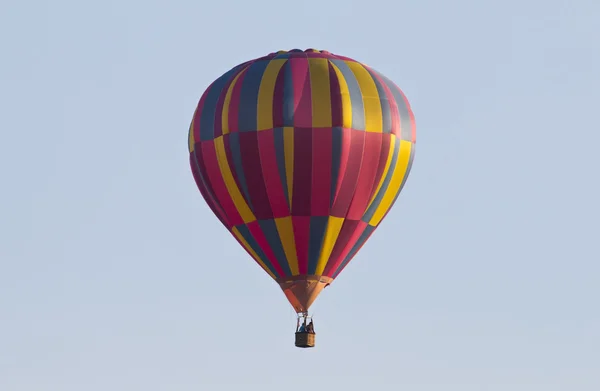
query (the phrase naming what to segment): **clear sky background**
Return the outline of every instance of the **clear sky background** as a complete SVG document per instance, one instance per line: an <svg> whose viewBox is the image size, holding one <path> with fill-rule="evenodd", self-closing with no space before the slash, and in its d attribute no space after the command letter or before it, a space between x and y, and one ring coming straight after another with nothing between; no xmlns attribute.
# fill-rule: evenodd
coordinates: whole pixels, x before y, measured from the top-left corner
<svg viewBox="0 0 600 391"><path fill-rule="evenodd" d="M4 0L0 10L0 391L213 391L228 390L595 391L600 389L600 298L599 205L600 4L596 0L564 1L391 1L314 0L298 1L28 1ZM187 131L196 103L210 82L236 64L281 49L325 49L363 61L393 79L408 96L417 120L417 152L411 175L395 207L365 247L315 304L317 348L304 351L293 346L295 316L279 287L255 264L212 214L198 192L188 166Z"/></svg>

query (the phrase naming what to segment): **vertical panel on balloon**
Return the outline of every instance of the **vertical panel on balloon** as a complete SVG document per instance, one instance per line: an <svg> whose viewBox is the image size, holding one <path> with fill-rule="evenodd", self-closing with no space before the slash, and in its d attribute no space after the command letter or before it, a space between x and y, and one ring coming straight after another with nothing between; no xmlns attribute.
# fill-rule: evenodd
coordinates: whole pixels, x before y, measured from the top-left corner
<svg viewBox="0 0 600 391"><path fill-rule="evenodd" d="M257 133L258 141L258 149L260 157L260 164L262 169L264 182L273 217L278 218L290 215L290 213L283 188L284 186L281 181L276 154L274 131L273 129L261 131Z"/></svg>
<svg viewBox="0 0 600 391"><path fill-rule="evenodd" d="M265 185L260 159L260 154L258 142L258 132L255 131L251 132L240 132L240 145L242 165L247 183L249 195L253 207L253 211L257 219L262 220L269 219L273 216Z"/></svg>
<svg viewBox="0 0 600 391"><path fill-rule="evenodd" d="M292 274L280 236L275 221L271 219L267 220L259 220L258 222L261 229L263 233L270 248L275 256L276 260L284 274L283 275L287 277L293 276Z"/></svg>
<svg viewBox="0 0 600 391"><path fill-rule="evenodd" d="M308 263L308 275L314 275L316 270L327 227L329 216L314 216L310 218L309 254Z"/></svg>
<svg viewBox="0 0 600 391"><path fill-rule="evenodd" d="M395 135L387 133L382 136L382 145L380 153L379 160L376 173L374 182L370 192L369 201L367 208L369 208L373 202L380 189L383 184L393 157L394 147L394 142L393 140L397 139Z"/></svg>
<svg viewBox="0 0 600 391"><path fill-rule="evenodd" d="M358 62L346 62L346 63L352 72L360 89L363 107L364 123L364 130L367 132L372 132L381 133L383 125L383 116L380 98L377 87L370 73Z"/></svg>
<svg viewBox="0 0 600 391"><path fill-rule="evenodd" d="M258 126L258 95L263 75L270 61L256 61L249 66L243 81L242 84L238 112L238 124L240 132L253 132L257 130Z"/></svg>
<svg viewBox="0 0 600 391"><path fill-rule="evenodd" d="M305 57L300 58L292 58L288 61L291 63L291 70L293 85L294 102L295 106L294 115L294 127L308 128L312 127L312 108L311 85L310 80L308 59Z"/></svg>
<svg viewBox="0 0 600 391"><path fill-rule="evenodd" d="M330 82L329 78L330 74L329 63L327 59L323 58L309 58L309 69L312 110L312 119L311 126L314 128L331 128L332 124L332 110L330 88Z"/></svg>
<svg viewBox="0 0 600 391"><path fill-rule="evenodd" d="M408 162L402 182L400 186L400 188L397 192L393 200L387 210L384 214L382 220L383 221L389 212L390 212L396 201L400 195L409 176L413 161L415 153L415 144L411 144L411 149L409 158Z"/></svg>
<svg viewBox="0 0 600 391"><path fill-rule="evenodd" d="M205 200L211 210L224 226L230 229L231 227L230 223L229 223L225 214L220 206L216 201L212 192L208 187L205 182L200 171L196 158L195 153L192 152L190 155L190 164L193 176L199 190L202 196Z"/></svg>
<svg viewBox="0 0 600 391"><path fill-rule="evenodd" d="M242 88L247 73L248 67L245 67L240 73L234 83L232 83L231 99L228 106L224 111L227 110L227 114L228 120L227 119L228 129L229 132L239 132L239 115L241 98Z"/></svg>
<svg viewBox="0 0 600 391"><path fill-rule="evenodd" d="M339 77L332 63L328 61L329 83L329 90L331 106L331 126L340 128L344 126L343 115L344 99L347 99L346 105L350 106L349 96L343 97L342 94L342 87L340 83ZM343 89L347 92L347 86ZM351 125L351 119L347 122ZM345 81L341 80L344 84Z"/></svg>
<svg viewBox="0 0 600 391"><path fill-rule="evenodd" d="M257 108L258 116L257 130L259 131L274 128L274 102L276 82L281 69L286 60L270 60L265 70L259 87Z"/></svg>
<svg viewBox="0 0 600 391"><path fill-rule="evenodd" d="M346 217L348 210L356 189L357 180L362 162L365 143L365 138L366 132L357 130L353 130L349 132L350 138L350 146L349 155L344 175L336 198L331 210L331 215L337 217Z"/></svg>
<svg viewBox="0 0 600 391"><path fill-rule="evenodd" d="M215 197L217 201L222 207L231 225L238 225L244 223L243 219L236 208L224 181L219 164L215 147L213 140L201 142L200 146L202 151L202 159L207 173L207 177L214 191Z"/></svg>
<svg viewBox="0 0 600 391"><path fill-rule="evenodd" d="M343 112L344 114L344 127L348 127L355 130L365 131L365 116L363 98L358 82L352 71L345 60L332 59L331 61L335 66L338 71L338 80L344 80L344 83L340 83L342 90L342 95L349 94L350 103L344 102ZM347 115L351 115L351 124L347 125L346 118Z"/></svg>
<svg viewBox="0 0 600 391"><path fill-rule="evenodd" d="M314 273L316 275L322 275L328 261L332 252L334 246L339 235L345 219L340 217L329 216L328 218L326 231L325 232L322 243L318 261Z"/></svg>
<svg viewBox="0 0 600 391"><path fill-rule="evenodd" d="M232 76L236 72L236 68L234 68L226 73L215 81L208 90L206 96L200 115L200 141L212 140L215 136L215 121L217 105L220 97L224 89Z"/></svg>
<svg viewBox="0 0 600 391"><path fill-rule="evenodd" d="M363 65L367 70L371 76L376 86L380 102L382 113L382 133L388 134L391 133L394 125L394 112L397 112L397 109L395 105L393 96L391 92L375 72L374 72L368 67Z"/></svg>
<svg viewBox="0 0 600 391"><path fill-rule="evenodd" d="M293 145L294 149L293 156L293 169L292 210L292 215L297 216L311 216L312 176L312 128L294 128L293 133Z"/></svg>
<svg viewBox="0 0 600 391"><path fill-rule="evenodd" d="M297 255L299 274L303 275L308 273L309 246L310 244L310 228L311 216L292 216L292 222Z"/></svg>
<svg viewBox="0 0 600 391"><path fill-rule="evenodd" d="M400 122L400 128L396 134L402 140L414 142L415 137L414 117L407 99L397 85L392 81L386 77L380 74L381 79L385 81L393 95L399 112Z"/></svg>
<svg viewBox="0 0 600 391"><path fill-rule="evenodd" d="M400 140L398 144L399 146L399 151L396 163L393 169L389 185L385 191L381 201L369 223L371 226L378 226L386 213L389 209L399 193L401 185L407 173L408 162L411 154L412 144L410 141Z"/></svg>
<svg viewBox="0 0 600 391"><path fill-rule="evenodd" d="M295 95L294 80L292 70L291 62L287 61L284 66L282 70L284 83L283 84L283 103L282 107L283 111L283 127L293 127L296 108Z"/></svg>
<svg viewBox="0 0 600 391"><path fill-rule="evenodd" d="M238 126L237 116L239 104L239 99L241 91L241 83L240 81L245 73L245 69L244 69L237 73L228 87L226 92L222 110L221 113L221 120L222 132L224 135L229 133L232 131L237 132Z"/></svg>
<svg viewBox="0 0 600 391"><path fill-rule="evenodd" d="M332 132L330 128L312 128L312 155L311 212L311 216L328 216L330 209L330 193L332 165Z"/></svg>
<svg viewBox="0 0 600 391"><path fill-rule="evenodd" d="M397 163L400 144L398 138L394 135L390 135L392 139L392 143L389 148L393 148L393 152L389 156L383 175L381 183L373 199L363 217L362 220L371 224L373 217L378 209L387 191L393 176L394 170Z"/></svg>
<svg viewBox="0 0 600 391"><path fill-rule="evenodd" d="M289 188L286 171L286 158L285 151L284 132L284 128L274 128L274 136L275 148L277 163L277 168L282 186L285 198L286 204L288 208L289 214L291 214L291 208L289 200L290 200Z"/></svg>
<svg viewBox="0 0 600 391"><path fill-rule="evenodd" d="M258 221L254 221L245 225L247 226L251 236L265 255L265 259L267 259L273 267L279 277L285 277L288 276L278 261L277 257L270 244L270 243L262 229L262 228Z"/></svg>
<svg viewBox="0 0 600 391"><path fill-rule="evenodd" d="M221 175L231 198L237 211L245 223L247 223L256 219L254 215L245 201L239 189L234 180L227 158L224 146L223 135L214 140L217 161L220 169Z"/></svg>
<svg viewBox="0 0 600 391"><path fill-rule="evenodd" d="M357 180L356 189L347 214L346 218L353 220L360 220L364 214L367 208L376 176L378 166L381 154L382 141L384 137L384 133L365 133L365 144L363 152L362 162Z"/></svg>
<svg viewBox="0 0 600 391"><path fill-rule="evenodd" d="M291 273L294 276L299 274L299 270L293 225L291 216L274 219L279 235Z"/></svg>
<svg viewBox="0 0 600 391"><path fill-rule="evenodd" d="M242 168L240 147L239 140L239 133L235 132L233 133L228 133L223 136L225 151L229 167L236 185L241 192L244 199L250 209L253 209L249 196L248 190L244 173Z"/></svg>

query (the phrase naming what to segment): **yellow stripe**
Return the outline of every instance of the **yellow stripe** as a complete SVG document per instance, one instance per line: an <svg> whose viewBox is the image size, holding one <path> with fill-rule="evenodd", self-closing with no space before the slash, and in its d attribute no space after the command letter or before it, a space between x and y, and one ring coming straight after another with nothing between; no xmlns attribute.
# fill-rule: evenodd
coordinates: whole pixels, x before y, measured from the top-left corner
<svg viewBox="0 0 600 391"><path fill-rule="evenodd" d="M195 146L195 142L193 132L194 123L195 113L194 116L190 125L189 130L188 141L189 151L190 153L194 152Z"/></svg>
<svg viewBox="0 0 600 391"><path fill-rule="evenodd" d="M322 275L325 267L328 261L345 219L340 217L329 216L326 232L324 237L320 255L315 272L315 275Z"/></svg>
<svg viewBox="0 0 600 391"><path fill-rule="evenodd" d="M293 228L291 216L280 218L274 219L276 224L280 239L283 246L287 261L293 276L294 275L298 275L299 273L298 263Z"/></svg>
<svg viewBox="0 0 600 391"><path fill-rule="evenodd" d="M269 62L262 77L259 89L257 108L257 130L273 129L273 103L275 86L277 77L282 66L288 60L284 59L274 59Z"/></svg>
<svg viewBox="0 0 600 391"><path fill-rule="evenodd" d="M291 209L292 201L293 179L294 155L294 131L293 127L284 127L284 154L285 160L286 178L288 193L288 201Z"/></svg>
<svg viewBox="0 0 600 391"><path fill-rule="evenodd" d="M233 227L232 232L240 241L244 247L251 255L261 266L273 279L276 279L276 277L263 262L247 242L236 227Z"/></svg>
<svg viewBox="0 0 600 391"><path fill-rule="evenodd" d="M395 147L395 143L398 142L398 138L392 134L386 134L382 137L389 137L390 139L389 149L386 162L385 167L379 182L375 191L373 194L371 199L368 205L366 211L374 201L382 186L389 170L393 156Z"/></svg>
<svg viewBox="0 0 600 391"><path fill-rule="evenodd" d="M392 176L391 180L381 202L373 216L369 224L376 227L381 221L383 217L390 207L396 195L400 189L401 184L406 174L408 164L412 149L412 144L410 141L400 140L400 144L397 161Z"/></svg>
<svg viewBox="0 0 600 391"><path fill-rule="evenodd" d="M347 61L346 62L352 71L359 85L361 92L363 102L365 122L365 130L368 132L377 132L381 133L383 130L383 117L380 97L375 83L371 75L360 63Z"/></svg>
<svg viewBox="0 0 600 391"><path fill-rule="evenodd" d="M341 93L343 122L343 127L348 128L352 128L352 106L349 89L346 81L342 73L336 65L330 62L336 74Z"/></svg>
<svg viewBox="0 0 600 391"><path fill-rule="evenodd" d="M230 131L228 120L228 114L233 90L239 78L245 71L241 71L235 76L228 89L225 97L224 102L221 121L222 123L222 134L228 134Z"/></svg>
<svg viewBox="0 0 600 391"><path fill-rule="evenodd" d="M312 127L332 127L331 99L329 73L329 61L325 58L308 58L311 84L312 110Z"/></svg>
<svg viewBox="0 0 600 391"><path fill-rule="evenodd" d="M236 184L227 160L226 152L225 152L223 136L219 136L214 140L215 150L216 148L217 158L221 173L229 193L238 212L245 223L247 223L256 220L256 219L246 202Z"/></svg>

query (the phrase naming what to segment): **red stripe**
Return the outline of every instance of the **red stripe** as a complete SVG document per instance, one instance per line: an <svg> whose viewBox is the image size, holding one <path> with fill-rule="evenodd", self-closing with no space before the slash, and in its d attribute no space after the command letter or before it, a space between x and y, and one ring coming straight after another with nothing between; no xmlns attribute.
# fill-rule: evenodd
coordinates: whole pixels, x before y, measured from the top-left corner
<svg viewBox="0 0 600 391"><path fill-rule="evenodd" d="M294 127L294 159L293 174L292 215L297 216L311 216L311 193L312 171L312 128L300 128Z"/></svg>
<svg viewBox="0 0 600 391"><path fill-rule="evenodd" d="M350 155L350 150L352 130L344 128L341 131L341 140L340 153L339 168L338 173L335 193L334 200L332 205L335 204L337 198L348 166L348 162ZM336 164L335 162L332 164Z"/></svg>
<svg viewBox="0 0 600 391"><path fill-rule="evenodd" d="M275 84L273 102L273 124L274 128L280 127L284 127L283 109L284 91L285 79L285 75L286 63L281 68L277 76Z"/></svg>
<svg viewBox="0 0 600 391"><path fill-rule="evenodd" d="M366 132L362 131L354 130L351 132L350 147L350 151L346 170L340 188L339 192L333 205L331 215L338 217L346 217L347 212L355 191L358 177L363 157L363 152Z"/></svg>
<svg viewBox="0 0 600 391"><path fill-rule="evenodd" d="M336 73L331 62L328 62L329 70L330 89L331 103L332 123L332 127L339 127L343 126L342 96L338 78Z"/></svg>
<svg viewBox="0 0 600 391"><path fill-rule="evenodd" d="M397 137L391 134L383 134L381 142L382 140L380 151L379 160L376 173L374 177L374 181L369 194L369 201L375 196L375 192L380 181L381 181L382 177L390 151L390 145L392 137Z"/></svg>
<svg viewBox="0 0 600 391"><path fill-rule="evenodd" d="M360 220L366 211L375 179L379 163L382 143L383 133L375 133L367 132L365 135L365 143L360 171L357 181L356 187L353 198L348 211L346 218L353 220Z"/></svg>
<svg viewBox="0 0 600 391"><path fill-rule="evenodd" d="M314 128L312 131L312 186L311 212L311 216L329 216L331 175L332 157L332 133L331 128Z"/></svg>
<svg viewBox="0 0 600 391"><path fill-rule="evenodd" d="M254 214L258 220L270 219L272 216L271 206L265 186L259 148L258 137L258 132L240 132L240 150L243 169L249 195L253 209Z"/></svg>
<svg viewBox="0 0 600 391"><path fill-rule="evenodd" d="M310 216L292 216L292 222L299 269L299 274L307 274L308 272L309 239L310 235Z"/></svg>
<svg viewBox="0 0 600 391"><path fill-rule="evenodd" d="M239 129L239 124L238 120L239 114L239 110L241 91L242 84L247 71L248 67L247 67L242 70L240 75L234 87L233 88L228 110L228 126L230 132L237 132Z"/></svg>
<svg viewBox="0 0 600 391"><path fill-rule="evenodd" d="M220 171L217 158L214 144L214 140L208 140L200 143L204 165L206 169L207 175L213 189L216 200L222 207L231 225L243 224L243 221L236 208L229 194Z"/></svg>
<svg viewBox="0 0 600 391"><path fill-rule="evenodd" d="M368 224L362 221L350 220L345 220L335 244L327 264L324 270L323 275L331 277L345 258L364 231Z"/></svg>
<svg viewBox="0 0 600 391"><path fill-rule="evenodd" d="M259 246L263 251L277 272L281 276L285 276L286 274L282 269L278 262L278 261L268 243L268 242L257 221L254 221L247 224L247 227Z"/></svg>
<svg viewBox="0 0 600 391"><path fill-rule="evenodd" d="M202 196L205 200L211 210L221 222L225 226L229 229L232 227L229 223L227 218L221 208L215 200L211 193L210 188L209 190L201 177L200 169L199 169L195 154L191 152L190 157L190 164L193 176L199 190Z"/></svg>
<svg viewBox="0 0 600 391"><path fill-rule="evenodd" d="M308 60L305 56L301 58L294 58L290 59L293 84L295 109L294 114L294 127L312 127L312 101L311 94L310 77Z"/></svg>
<svg viewBox="0 0 600 391"><path fill-rule="evenodd" d="M258 132L258 148L266 192L268 196L273 218L285 217L289 215L289 210L286 198L281 181L279 173L275 147L274 133L274 129L269 129Z"/></svg>

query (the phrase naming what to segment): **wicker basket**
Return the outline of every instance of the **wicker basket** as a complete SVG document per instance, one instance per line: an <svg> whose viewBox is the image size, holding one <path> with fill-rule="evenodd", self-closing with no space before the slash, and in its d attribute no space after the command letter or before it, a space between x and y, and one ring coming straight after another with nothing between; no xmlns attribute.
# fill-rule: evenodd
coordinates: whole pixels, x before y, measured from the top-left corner
<svg viewBox="0 0 600 391"><path fill-rule="evenodd" d="M313 333L301 332L296 332L295 335L295 345L296 347L305 348L311 348L315 346L315 334Z"/></svg>

